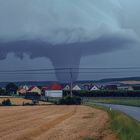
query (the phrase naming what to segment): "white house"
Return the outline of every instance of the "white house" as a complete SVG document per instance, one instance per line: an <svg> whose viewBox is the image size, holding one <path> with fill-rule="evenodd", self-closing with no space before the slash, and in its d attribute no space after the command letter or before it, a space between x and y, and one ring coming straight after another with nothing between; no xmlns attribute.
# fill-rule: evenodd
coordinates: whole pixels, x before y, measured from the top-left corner
<svg viewBox="0 0 140 140"><path fill-rule="evenodd" d="M24 85L25 86L20 86L17 91L17 95L25 95L27 92L29 88L28 86Z"/></svg>
<svg viewBox="0 0 140 140"><path fill-rule="evenodd" d="M70 90L70 86L68 85L67 85L62 89L65 90Z"/></svg>
<svg viewBox="0 0 140 140"><path fill-rule="evenodd" d="M28 90L30 88L26 85L25 85L22 87L26 90Z"/></svg>
<svg viewBox="0 0 140 140"><path fill-rule="evenodd" d="M37 94L41 95L41 91L40 88L37 87L37 86L33 86L29 88L27 92L30 93L39 93Z"/></svg>
<svg viewBox="0 0 140 140"><path fill-rule="evenodd" d="M82 89L77 85L75 85L72 90L78 91Z"/></svg>
<svg viewBox="0 0 140 140"><path fill-rule="evenodd" d="M94 85L90 90L93 91L100 90L97 86Z"/></svg>

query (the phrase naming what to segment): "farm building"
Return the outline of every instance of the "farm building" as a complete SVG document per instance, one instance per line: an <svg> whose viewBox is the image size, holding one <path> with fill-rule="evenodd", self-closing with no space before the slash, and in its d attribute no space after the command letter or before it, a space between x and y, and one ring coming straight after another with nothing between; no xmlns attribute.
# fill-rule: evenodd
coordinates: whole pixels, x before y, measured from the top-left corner
<svg viewBox="0 0 140 140"><path fill-rule="evenodd" d="M51 86L46 87L45 92L45 96L48 97L62 97L63 95L63 90L61 89L63 89L61 85L57 83L54 83L50 85Z"/></svg>

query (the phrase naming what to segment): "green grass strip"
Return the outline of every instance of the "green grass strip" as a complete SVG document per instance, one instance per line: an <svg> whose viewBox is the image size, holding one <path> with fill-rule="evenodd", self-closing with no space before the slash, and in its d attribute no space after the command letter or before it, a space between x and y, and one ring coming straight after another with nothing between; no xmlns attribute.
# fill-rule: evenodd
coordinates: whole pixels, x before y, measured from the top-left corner
<svg viewBox="0 0 140 140"><path fill-rule="evenodd" d="M124 105L132 106L136 106L140 107L140 98L89 98L90 101L98 102L103 103L117 104Z"/></svg>
<svg viewBox="0 0 140 140"><path fill-rule="evenodd" d="M119 140L140 140L140 122L137 121L129 117L125 114L119 111L113 110L110 111L108 108L96 106L95 105L91 105L89 106L94 107L100 109L101 109L107 112L109 116L110 120L110 128L117 136Z"/></svg>

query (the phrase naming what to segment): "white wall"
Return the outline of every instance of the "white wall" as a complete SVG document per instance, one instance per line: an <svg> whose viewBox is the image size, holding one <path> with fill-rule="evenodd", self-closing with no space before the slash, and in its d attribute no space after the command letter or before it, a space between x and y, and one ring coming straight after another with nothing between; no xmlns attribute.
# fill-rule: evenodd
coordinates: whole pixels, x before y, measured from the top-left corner
<svg viewBox="0 0 140 140"><path fill-rule="evenodd" d="M63 94L62 90L49 90L45 91L45 96L48 97L62 97L63 95Z"/></svg>

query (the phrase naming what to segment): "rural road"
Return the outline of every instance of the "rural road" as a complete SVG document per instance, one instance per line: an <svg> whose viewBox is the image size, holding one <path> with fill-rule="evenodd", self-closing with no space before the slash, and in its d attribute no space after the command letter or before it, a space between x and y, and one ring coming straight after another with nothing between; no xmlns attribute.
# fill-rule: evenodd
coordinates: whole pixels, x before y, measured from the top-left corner
<svg viewBox="0 0 140 140"><path fill-rule="evenodd" d="M110 104L98 103L93 102L89 102L90 104L94 104L103 106L118 110L123 112L133 118L139 121L140 123L140 107L127 106L123 105Z"/></svg>

